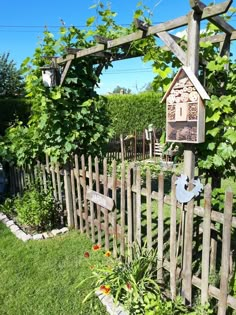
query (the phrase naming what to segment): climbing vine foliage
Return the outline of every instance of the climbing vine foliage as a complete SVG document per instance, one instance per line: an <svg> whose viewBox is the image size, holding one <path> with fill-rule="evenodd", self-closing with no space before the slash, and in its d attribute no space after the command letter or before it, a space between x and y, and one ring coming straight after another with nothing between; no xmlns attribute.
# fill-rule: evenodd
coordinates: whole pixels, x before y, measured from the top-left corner
<svg viewBox="0 0 236 315"><path fill-rule="evenodd" d="M21 121L8 129L0 147L2 157L6 160L15 162L20 165L39 159L47 153L53 161L66 162L70 159L72 153L76 152L87 155L99 155L103 154L103 148L112 132L109 126L109 119L105 110L106 98L98 96L95 89L99 82L99 77L103 69L111 66L111 59L118 53L137 51L136 47L122 48L114 48L109 51L107 59L94 55L73 60L62 85L50 88L44 86L42 80L41 67L52 64L54 56L65 57L70 49L83 49L96 45L95 35L111 39L132 33L136 29L133 24L129 27L124 28L115 23L116 13L112 11L109 4L105 5L99 1L97 5L93 6L96 14L87 20L87 29L82 31L74 26L67 28L63 24L60 29L59 37L55 38L49 30L45 30L43 39L39 47L37 47L32 58L26 58L22 65L22 72L25 76L27 97L31 100L32 110L30 119L25 126ZM139 8L135 15L140 16L144 11ZM63 71L59 66L57 71Z"/></svg>
<svg viewBox="0 0 236 315"><path fill-rule="evenodd" d="M105 109L106 98L98 96L95 89L99 82L99 77L104 69L109 67L117 54L130 57L143 55L143 62L152 62L153 70L156 74L153 84L154 91L162 92L166 91L174 75L182 65L170 51L161 49L153 35L120 47L107 50L105 56L93 55L82 58L73 59L65 80L62 86L57 86L52 88L44 87L41 75L41 67L52 63L53 57L58 56L66 56L69 49L82 49L94 46L98 36L112 39L127 35L135 31L137 26L133 23L128 27L123 27L115 23L116 12L112 11L110 4L106 5L99 1L93 8L96 14L87 20L87 29L82 31L74 26L67 28L61 25L59 37L55 38L49 30L45 30L42 44L36 49L32 58L27 58L22 65L22 70L25 76L27 96L31 101L32 107L32 113L30 119L25 126L20 122L8 129L5 137L1 142L1 155L6 159L16 162L21 165L47 153L55 161L65 162L70 159L72 152L95 155L102 154L103 145L107 142L111 133L109 121ZM220 55L220 46L206 41L201 44L200 55L205 65L200 68L200 78L211 98L206 105L206 143L197 146L198 164L201 168L210 173L217 172L224 176L235 174L236 154L236 118L235 113L236 87L236 62L224 54ZM144 23L151 24L151 11L139 2L133 18L143 19ZM201 33L202 37L216 34L220 31L209 23L205 33ZM181 47L186 51L186 38L181 38Z"/></svg>

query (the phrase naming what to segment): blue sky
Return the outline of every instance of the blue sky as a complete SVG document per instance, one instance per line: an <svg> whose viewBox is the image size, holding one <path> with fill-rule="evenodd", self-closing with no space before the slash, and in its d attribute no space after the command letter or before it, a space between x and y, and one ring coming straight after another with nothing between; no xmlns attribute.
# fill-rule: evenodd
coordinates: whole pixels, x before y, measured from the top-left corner
<svg viewBox="0 0 236 315"><path fill-rule="evenodd" d="M42 37L45 26L56 35L58 30L61 25L60 20L62 19L66 24L66 26L74 25L82 28L85 26L87 18L93 16L95 13L94 9L89 9L89 7L97 3L98 0L69 0L65 1L57 0L42 0L35 2L31 0L12 0L4 1L2 0L0 14L0 54L7 52L11 53L9 58L13 59L18 67L25 58L33 55L35 49L39 44ZM112 68L108 70L103 74L101 82L101 93L105 93L112 92L117 85L124 87L129 88L134 92L138 92L150 82L151 82L154 76L150 64L144 64L140 58L130 60L115 62ZM164 22L187 14L190 11L189 0L143 0L143 3L153 11L152 21L156 24L160 22ZM110 0L112 8L117 13L116 22L122 24L130 24L133 18L133 14L136 8L137 0ZM219 3L224 0L217 0L213 1L205 0L205 4L212 2ZM204 21L201 26L204 28ZM233 24L236 23L234 18Z"/></svg>

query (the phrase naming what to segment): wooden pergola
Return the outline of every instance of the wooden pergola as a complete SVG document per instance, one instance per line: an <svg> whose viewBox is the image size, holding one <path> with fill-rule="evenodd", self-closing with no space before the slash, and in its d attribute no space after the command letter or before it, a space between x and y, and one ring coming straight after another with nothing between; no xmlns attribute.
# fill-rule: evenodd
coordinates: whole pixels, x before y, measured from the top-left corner
<svg viewBox="0 0 236 315"><path fill-rule="evenodd" d="M100 36L95 36L95 40L99 43L92 47L84 49L79 49L69 48L66 57L59 57L54 59L57 65L59 65L63 67L60 83L62 85L72 61L78 58L83 58L89 56L97 57L95 63L102 59L106 59L112 61L122 60L141 56L141 54L135 55L135 56L128 53L121 53L111 54L110 50L113 48L125 47L127 52L128 51L130 43L147 37L153 35L161 39L165 45L160 48L172 51L184 66L189 66L190 60L193 57L196 69L192 71L196 74L198 67L198 52L199 42L221 43L221 56L229 52L230 41L236 40L236 30L219 15L226 13L234 0L229 0L216 5L208 6L197 0L189 0L192 9L187 15L162 23L152 26L145 25L142 21L138 20L134 21L138 29L137 31L125 36L110 40ZM208 20L219 28L222 32L216 35L199 39L199 35L195 34L194 28L199 29L201 21ZM167 32L184 26L188 26L188 31L191 35L191 41L188 42L188 47L187 54L181 47L181 39Z"/></svg>

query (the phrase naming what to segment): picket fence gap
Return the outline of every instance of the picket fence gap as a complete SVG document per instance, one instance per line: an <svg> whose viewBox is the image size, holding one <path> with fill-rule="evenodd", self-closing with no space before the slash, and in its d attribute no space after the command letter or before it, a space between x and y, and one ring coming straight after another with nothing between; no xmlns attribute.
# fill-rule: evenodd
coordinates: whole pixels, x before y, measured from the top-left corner
<svg viewBox="0 0 236 315"><path fill-rule="evenodd" d="M54 198L61 206L62 211L65 215L64 221L69 227L77 229L82 233L86 233L94 243L98 242L104 246L106 250L110 250L115 258L131 261L133 257L132 248L133 243L137 242L141 247L146 242L148 249L157 248L157 282L169 284L170 297L174 300L181 291L187 302L191 304L197 287L200 291L201 303L205 304L211 298L218 300L218 315L225 315L228 307L236 310L236 298L230 295L228 291L228 284L230 276L230 265L232 265L231 240L232 235L231 230L236 228L236 217L232 217L233 199L233 191L226 191L224 213L212 210L211 201L211 187L208 183L204 189L203 206L195 206L193 200L183 207L176 201L176 176L173 175L169 184L171 193L167 194L164 190L166 178L162 173L153 181L150 170L146 172L145 178L141 177L140 168L131 163L127 168L123 162L119 171L115 159L109 168L107 159L99 160L75 155L73 165L68 164L64 167L51 163L50 159L46 157L46 164L36 163L35 167L28 167L20 168L12 167L10 171L10 186L12 194L23 193L27 181L33 182L38 178L43 191L48 191L48 184L51 183ZM218 287L211 284L210 278L213 270L218 272L220 285ZM217 238L213 235L216 231L212 228L216 222L222 225L222 235ZM199 269L195 272L193 265L196 261L196 250L198 254ZM221 261L221 268L217 270L216 258ZM192 230L190 221L194 219L194 227ZM158 189L152 189L153 183L157 185ZM166 218L167 204L169 213ZM96 202L96 198L101 198L100 202ZM212 250L214 254L214 260L212 256Z"/></svg>

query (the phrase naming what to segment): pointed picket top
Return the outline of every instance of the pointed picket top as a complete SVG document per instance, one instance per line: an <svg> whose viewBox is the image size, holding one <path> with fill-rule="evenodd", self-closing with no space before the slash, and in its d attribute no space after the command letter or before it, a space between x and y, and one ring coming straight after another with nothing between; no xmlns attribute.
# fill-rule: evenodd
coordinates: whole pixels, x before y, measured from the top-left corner
<svg viewBox="0 0 236 315"><path fill-rule="evenodd" d="M184 71L187 77L185 80L187 85L187 78L189 79L196 89L196 90L199 94L202 100L209 100L210 98L209 96L202 85L198 79L189 67L185 66L183 66L178 72L174 78L170 86L162 99L162 102L164 102L169 94L176 84L177 82L181 77L182 72Z"/></svg>

